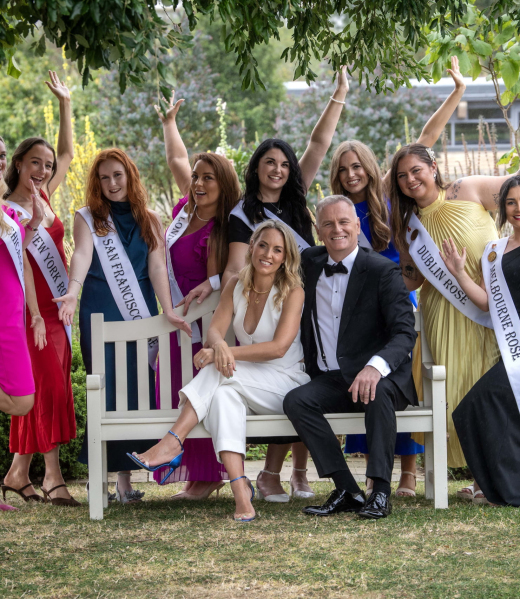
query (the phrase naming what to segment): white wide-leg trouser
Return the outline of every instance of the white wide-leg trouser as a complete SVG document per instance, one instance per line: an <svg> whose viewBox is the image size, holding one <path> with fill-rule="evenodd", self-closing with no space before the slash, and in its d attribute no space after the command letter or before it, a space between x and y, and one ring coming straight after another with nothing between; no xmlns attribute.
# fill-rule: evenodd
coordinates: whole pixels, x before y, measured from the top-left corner
<svg viewBox="0 0 520 599"><path fill-rule="evenodd" d="M246 446L246 416L254 414L265 415L283 414L283 402L285 395L299 384L287 375L272 368L268 364L236 362L237 369L229 380L219 373L212 363L199 372L195 378L179 392L180 400L180 408L188 398L197 415L199 420L211 435L217 459L221 462L220 451L228 451L240 454L245 458Z"/></svg>

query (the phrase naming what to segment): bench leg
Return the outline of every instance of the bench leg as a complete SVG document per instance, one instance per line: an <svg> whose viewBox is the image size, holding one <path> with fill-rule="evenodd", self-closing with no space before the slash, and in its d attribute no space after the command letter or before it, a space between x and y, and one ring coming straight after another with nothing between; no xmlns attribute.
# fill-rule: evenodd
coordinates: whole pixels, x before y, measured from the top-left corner
<svg viewBox="0 0 520 599"><path fill-rule="evenodd" d="M434 487L433 483L434 477L434 464L433 441L433 433L424 433L425 442L424 449L425 478L425 495L426 499L430 500L434 499Z"/></svg>
<svg viewBox="0 0 520 599"><path fill-rule="evenodd" d="M101 438L101 425L100 421L101 417L99 408L101 396L100 391L87 389L87 398L88 446L89 488L89 504L90 518L94 520L102 520L104 499L103 494L103 444Z"/></svg>
<svg viewBox="0 0 520 599"><path fill-rule="evenodd" d="M90 439L91 432L89 429L89 480L90 518L94 520L103 520L104 495L103 488L102 446L100 442L96 443L92 443Z"/></svg>
<svg viewBox="0 0 520 599"><path fill-rule="evenodd" d="M446 401L445 380L440 381L433 381L433 396L434 400L432 404L433 418L433 438L434 498L435 509L448 509L448 503L447 458L447 434Z"/></svg>
<svg viewBox="0 0 520 599"><path fill-rule="evenodd" d="M103 508L108 508L108 483L107 460L107 443L102 441L102 449L101 453L102 455L101 459L102 461L102 488L103 504Z"/></svg>

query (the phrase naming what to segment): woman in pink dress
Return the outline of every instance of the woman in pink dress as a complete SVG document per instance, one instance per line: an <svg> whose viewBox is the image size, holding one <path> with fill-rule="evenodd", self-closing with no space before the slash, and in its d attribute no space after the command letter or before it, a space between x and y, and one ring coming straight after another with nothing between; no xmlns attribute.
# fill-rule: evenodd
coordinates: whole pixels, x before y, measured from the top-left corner
<svg viewBox="0 0 520 599"><path fill-rule="evenodd" d="M25 296L21 281L24 273L24 249L32 239L34 233L44 216L33 195L33 218L23 227L19 221L15 211L5 205L1 205L0 214L0 279L3 283L0 287L0 300L2 307L0 314L0 410L10 415L23 416L33 408L35 388L30 358L27 344L24 319L25 303ZM6 511L16 509L0 501L0 511ZM26 282L26 293L34 293L34 289ZM39 328L35 335L36 339L46 332ZM0 178L0 193L5 185ZM31 326L35 327L35 322L31 322Z"/></svg>
<svg viewBox="0 0 520 599"><path fill-rule="evenodd" d="M175 118L183 99L173 105L173 94L165 117L156 109L163 124L167 161L181 192L185 195L173 209L172 218L179 223L184 222L185 228L180 237L171 245L167 231L167 251L171 260L170 284L174 306L195 287L210 277L214 277L218 288L218 273L223 273L227 260L228 249L227 226L229 214L240 198L240 185L232 163L222 156L212 153L202 153L193 155L191 168L187 152L177 128ZM222 486L227 474L223 465L217 461L211 439L190 439L185 442L189 450L183 464L169 477L168 482L187 481L183 491L174 496L175 499L204 499ZM170 339L172 387L172 405L178 407L179 397L178 393L182 386L181 356L176 334L171 334ZM201 343L193 342L193 356L202 348ZM160 481L165 474L159 471L154 474L155 480ZM157 405L160 406L160 391L157 385Z"/></svg>

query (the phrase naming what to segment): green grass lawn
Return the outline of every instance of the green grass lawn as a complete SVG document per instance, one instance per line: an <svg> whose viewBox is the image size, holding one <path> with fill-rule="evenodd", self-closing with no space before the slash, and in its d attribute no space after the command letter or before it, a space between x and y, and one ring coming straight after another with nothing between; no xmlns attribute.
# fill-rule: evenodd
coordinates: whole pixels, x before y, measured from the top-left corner
<svg viewBox="0 0 520 599"><path fill-rule="evenodd" d="M22 508L20 512L0 513L0 550L1 562L0 597L98 598L269 598L326 598L347 597L392 598L433 597L438 598L491 599L520 597L520 510L510 508L477 507L456 498L455 491L465 483L450 483L450 509L436 511L424 497L423 484L418 485L419 498L393 500L394 512L387 520L367 521L348 514L319 519L303 515L300 511L309 501L296 500L284 505L255 501L258 519L250 524L237 524L232 520L233 502L228 484L218 500L211 498L204 502L170 502L169 497L180 485L163 488L150 484L136 485L146 491L146 501L134 506L110 505L103 521L90 521L84 486L71 486L71 493L86 505L76 509L24 504L16 499L10 503ZM330 483L313 484L320 504L331 489Z"/></svg>

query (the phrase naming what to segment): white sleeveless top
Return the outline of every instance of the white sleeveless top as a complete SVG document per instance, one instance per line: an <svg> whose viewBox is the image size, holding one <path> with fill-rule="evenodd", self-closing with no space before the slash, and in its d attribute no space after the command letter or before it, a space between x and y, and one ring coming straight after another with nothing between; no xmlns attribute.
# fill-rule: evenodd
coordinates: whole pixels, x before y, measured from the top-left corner
<svg viewBox="0 0 520 599"><path fill-rule="evenodd" d="M256 328L252 335L247 334L244 329L244 320L248 305L243 292L243 282L237 281L233 294L234 314L233 326L235 335L241 346L252 345L252 344L272 341L281 316L281 308L275 308L274 299L277 289L273 286L267 299L263 312ZM303 349L300 339L300 330L286 353L283 357L261 362L264 364L268 364L287 374L294 372L299 380L303 372L303 366L301 362L304 356Z"/></svg>

